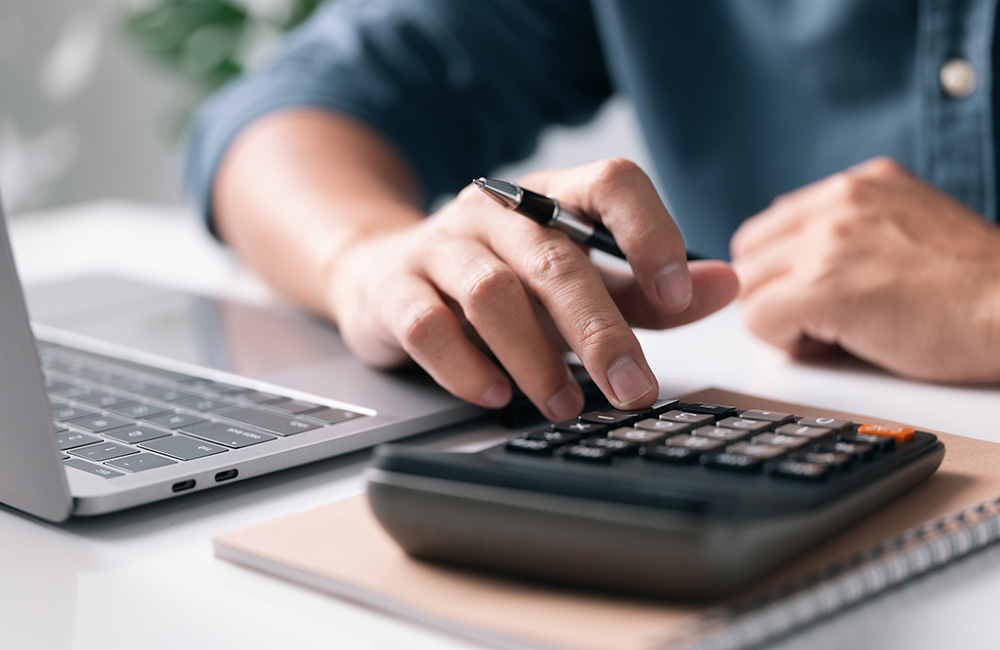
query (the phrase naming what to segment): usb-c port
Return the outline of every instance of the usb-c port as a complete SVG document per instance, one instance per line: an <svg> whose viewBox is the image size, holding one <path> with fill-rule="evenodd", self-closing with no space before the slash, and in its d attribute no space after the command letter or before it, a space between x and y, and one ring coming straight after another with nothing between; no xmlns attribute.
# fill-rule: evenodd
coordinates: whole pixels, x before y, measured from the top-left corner
<svg viewBox="0 0 1000 650"><path fill-rule="evenodd" d="M220 472L215 475L215 482L221 482L235 478L238 476L238 469L231 469L224 471Z"/></svg>
<svg viewBox="0 0 1000 650"><path fill-rule="evenodd" d="M172 491L176 493L194 488L196 484L195 480L191 479L191 480L182 481L174 484L172 487Z"/></svg>

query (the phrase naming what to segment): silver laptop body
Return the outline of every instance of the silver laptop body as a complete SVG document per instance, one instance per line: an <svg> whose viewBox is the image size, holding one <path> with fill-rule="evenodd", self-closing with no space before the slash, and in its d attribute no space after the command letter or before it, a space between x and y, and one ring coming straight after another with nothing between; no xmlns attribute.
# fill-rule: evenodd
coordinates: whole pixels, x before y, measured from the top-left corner
<svg viewBox="0 0 1000 650"><path fill-rule="evenodd" d="M240 303L176 292L110 278L88 278L31 289L28 296L33 319L30 323L12 254L5 219L0 206L0 503L54 522L76 515L97 515L194 492L334 456L483 415L483 411L452 397L416 370L389 373L373 370L354 360L330 325L297 310L264 309ZM121 360L137 380L131 385L151 384L157 397L140 397L139 402L168 413L153 420L136 419L138 441L130 442L120 428L110 430L126 441L79 427L78 422L93 428L94 418L120 425L120 414L71 397L105 389L88 383L94 372L75 378L64 375L66 355L112 368ZM186 461L160 452L174 435L187 448L212 450L211 454ZM245 417L253 409L265 411L263 429L228 417ZM53 423L54 413L69 414L75 407L96 415ZM164 465L128 471L143 454ZM81 383L50 401L48 387ZM196 409L213 398L229 405L221 409L206 411ZM62 359L56 369L42 370L42 357ZM161 443L146 442L143 433L154 431ZM83 435L101 440L78 447ZM167 401L179 392L189 396L182 402ZM172 428L172 422L197 422L202 424ZM296 413L281 409L290 404L307 411ZM330 424L329 413L348 417ZM262 396L276 398L265 403L252 402ZM126 454L104 460L105 452ZM289 423L304 430L288 432ZM206 399L192 401L191 392Z"/></svg>

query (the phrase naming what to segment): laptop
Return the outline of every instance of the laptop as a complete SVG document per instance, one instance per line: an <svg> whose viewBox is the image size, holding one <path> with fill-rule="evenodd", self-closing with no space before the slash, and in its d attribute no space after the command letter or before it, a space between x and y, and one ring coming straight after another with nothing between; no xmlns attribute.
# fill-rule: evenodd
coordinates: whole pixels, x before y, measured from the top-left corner
<svg viewBox="0 0 1000 650"><path fill-rule="evenodd" d="M369 447L377 444L482 416L485 412L450 395L415 368L392 373L369 368L354 359L329 323L293 308L265 309L247 304L167 290L115 278L89 277L30 290L31 322L13 259L5 218L0 208L0 503L55 523L73 516L99 515L196 492Z"/></svg>

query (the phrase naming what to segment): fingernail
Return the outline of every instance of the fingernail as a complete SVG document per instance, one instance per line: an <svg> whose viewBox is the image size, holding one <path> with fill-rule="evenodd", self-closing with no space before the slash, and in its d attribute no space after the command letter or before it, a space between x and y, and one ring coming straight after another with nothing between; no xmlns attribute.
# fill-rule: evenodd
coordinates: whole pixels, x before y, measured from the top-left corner
<svg viewBox="0 0 1000 650"><path fill-rule="evenodd" d="M481 404L488 408L500 408L504 406L509 402L511 395L508 385L503 381L496 381L481 397Z"/></svg>
<svg viewBox="0 0 1000 650"><path fill-rule="evenodd" d="M658 297L668 308L679 310L686 308L691 302L692 290L690 275L682 264L674 263L663 268L655 275L654 282Z"/></svg>
<svg viewBox="0 0 1000 650"><path fill-rule="evenodd" d="M566 420L576 417L579 413L582 407L582 397L574 385L570 384L561 389L554 397L547 401L546 406L556 421Z"/></svg>
<svg viewBox="0 0 1000 650"><path fill-rule="evenodd" d="M608 374L608 381L615 396L621 406L626 406L633 403L653 389L653 384L633 359L626 357L619 360L611 369Z"/></svg>

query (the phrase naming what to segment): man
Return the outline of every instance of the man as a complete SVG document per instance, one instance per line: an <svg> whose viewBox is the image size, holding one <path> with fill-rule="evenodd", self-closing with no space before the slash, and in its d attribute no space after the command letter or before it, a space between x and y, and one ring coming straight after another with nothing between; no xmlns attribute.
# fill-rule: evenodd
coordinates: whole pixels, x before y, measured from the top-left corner
<svg viewBox="0 0 1000 650"><path fill-rule="evenodd" d="M388 367L414 359L450 392L480 405L499 407L512 395L509 377L553 420L571 418L582 406L582 395L558 353L560 336L577 354L612 403L623 408L646 406L656 398L656 381L629 326L660 328L690 322L723 306L739 292L750 329L792 354L834 345L898 373L934 380L991 382L1000 380L1000 233L996 225L996 135L992 90L995 4L853 0L837 2L740 0L688 3L597 0L394 0L355 2L342 0L325 6L288 43L272 64L225 91L204 110L194 132L189 160L190 184L215 230L277 287L335 321L350 348L369 363ZM597 268L566 236L504 210L470 188L426 218L427 207L439 194L458 191L473 177L527 153L544 125L585 121L615 88L633 100L684 240L644 173L626 161L611 160L532 175L521 182L608 226L627 257L635 277ZM699 255L731 259L740 280L725 262L685 262L684 243Z"/></svg>

